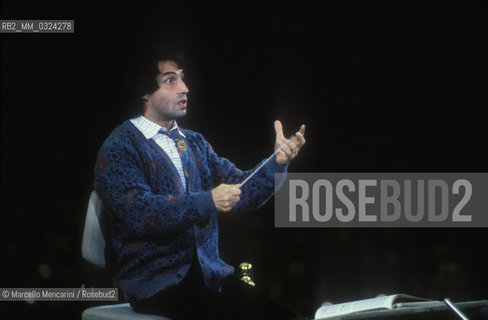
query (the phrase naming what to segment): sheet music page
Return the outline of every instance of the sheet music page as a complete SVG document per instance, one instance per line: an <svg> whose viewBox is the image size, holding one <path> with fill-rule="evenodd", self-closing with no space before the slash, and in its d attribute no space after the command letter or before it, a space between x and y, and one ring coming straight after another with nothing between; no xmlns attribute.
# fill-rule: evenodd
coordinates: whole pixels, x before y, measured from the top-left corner
<svg viewBox="0 0 488 320"><path fill-rule="evenodd" d="M402 302L394 303L393 307L396 308L419 307L426 307L443 306L446 304L445 303L441 301L415 301L413 302Z"/></svg>
<svg viewBox="0 0 488 320"><path fill-rule="evenodd" d="M329 317L337 316L351 313L361 311L383 308L391 308L393 301L397 295L391 295L389 296L385 296L367 299L352 302L348 302L335 305L323 306L318 309L315 314L315 319L319 319Z"/></svg>

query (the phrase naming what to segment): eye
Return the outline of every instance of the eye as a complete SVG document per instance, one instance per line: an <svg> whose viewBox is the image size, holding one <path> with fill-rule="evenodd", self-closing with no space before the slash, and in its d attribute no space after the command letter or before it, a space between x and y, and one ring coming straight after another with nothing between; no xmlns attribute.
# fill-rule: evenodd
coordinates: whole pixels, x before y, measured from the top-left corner
<svg viewBox="0 0 488 320"><path fill-rule="evenodd" d="M171 77L170 77L166 79L165 78L164 83L169 84L171 84L175 82L175 79Z"/></svg>

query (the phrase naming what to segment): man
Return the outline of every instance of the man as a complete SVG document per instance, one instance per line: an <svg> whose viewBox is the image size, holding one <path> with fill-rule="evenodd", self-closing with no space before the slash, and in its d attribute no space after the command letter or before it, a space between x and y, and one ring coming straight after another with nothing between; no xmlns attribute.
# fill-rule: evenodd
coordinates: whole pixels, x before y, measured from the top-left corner
<svg viewBox="0 0 488 320"><path fill-rule="evenodd" d="M249 289L242 291L244 283L232 281L234 269L219 258L218 245L217 213L242 210L252 210L264 204L274 193L274 173L286 171L288 163L294 159L305 142L303 125L290 142L284 137L280 121L274 123L276 134L275 148L285 145L259 172L240 188L240 184L253 170L242 172L229 160L217 156L210 145L201 134L178 127L176 120L186 116L188 105L188 89L184 81L184 74L176 59L160 57L151 62L154 72L145 76L151 82L142 97L144 108L143 115L125 122L112 132L99 151L95 172L95 189L104 204L104 215L110 216L112 245L116 255L113 267L113 282L129 300L134 310L139 312L160 314L173 319L184 319L198 316L199 319L230 319L246 314L256 319L261 315L278 314L282 311L283 316L292 317L292 313Z"/></svg>

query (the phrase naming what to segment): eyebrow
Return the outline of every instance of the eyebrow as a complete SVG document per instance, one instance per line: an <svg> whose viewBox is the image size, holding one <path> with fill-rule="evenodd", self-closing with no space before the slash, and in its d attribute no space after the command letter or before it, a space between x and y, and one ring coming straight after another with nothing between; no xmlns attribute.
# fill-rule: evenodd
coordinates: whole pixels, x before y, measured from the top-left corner
<svg viewBox="0 0 488 320"><path fill-rule="evenodd" d="M168 72L163 72L165 73L161 74L161 77L165 77L163 76L170 74L174 75L178 75L176 72L172 71L166 71ZM181 73L183 74L183 70Z"/></svg>

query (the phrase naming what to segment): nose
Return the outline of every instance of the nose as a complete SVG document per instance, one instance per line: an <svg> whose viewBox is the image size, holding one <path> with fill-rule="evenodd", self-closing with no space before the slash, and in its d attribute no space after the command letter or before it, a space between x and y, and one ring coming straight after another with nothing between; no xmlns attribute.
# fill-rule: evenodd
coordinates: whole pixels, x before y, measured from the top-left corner
<svg viewBox="0 0 488 320"><path fill-rule="evenodd" d="M180 80L179 83L179 89L180 93L182 93L186 94L190 91L189 90L184 81L182 80Z"/></svg>

